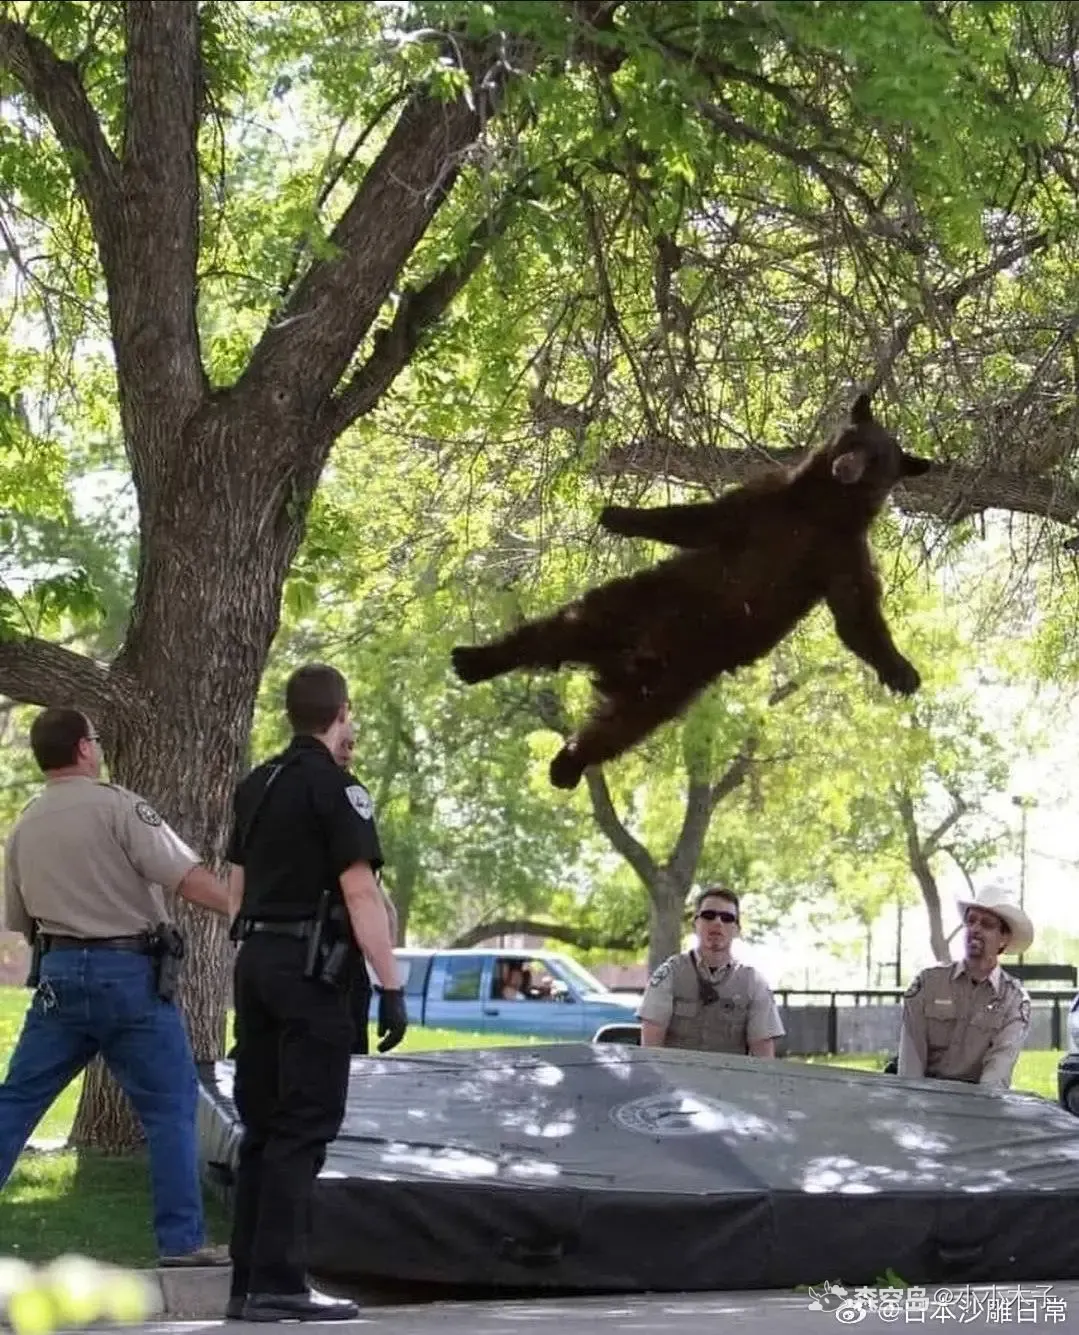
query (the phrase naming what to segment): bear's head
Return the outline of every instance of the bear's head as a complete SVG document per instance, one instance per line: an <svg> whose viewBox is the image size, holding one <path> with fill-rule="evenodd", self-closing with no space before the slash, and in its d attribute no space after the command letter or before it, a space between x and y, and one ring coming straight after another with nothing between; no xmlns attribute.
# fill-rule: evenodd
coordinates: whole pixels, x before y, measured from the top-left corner
<svg viewBox="0 0 1079 1335"><path fill-rule="evenodd" d="M832 477L844 485L855 489L877 503L882 503L895 485L903 479L922 475L934 467L931 461L910 454L903 450L894 436L875 419L869 394L860 394L852 406L849 423L826 448Z"/></svg>

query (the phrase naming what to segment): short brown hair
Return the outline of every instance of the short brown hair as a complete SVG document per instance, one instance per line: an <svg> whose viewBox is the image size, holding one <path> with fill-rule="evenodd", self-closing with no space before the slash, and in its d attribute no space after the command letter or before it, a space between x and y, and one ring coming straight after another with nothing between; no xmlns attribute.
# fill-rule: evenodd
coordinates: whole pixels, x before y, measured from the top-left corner
<svg viewBox="0 0 1079 1335"><path fill-rule="evenodd" d="M37 714L31 726L29 736L31 750L40 769L44 772L65 768L75 763L80 742L91 737L92 731L89 720L78 710L68 707L50 707Z"/></svg>
<svg viewBox="0 0 1079 1335"><path fill-rule="evenodd" d="M294 734L319 734L328 730L338 717L341 709L349 704L348 685L343 675L336 669L328 665L315 663L306 665L293 672L286 685L285 698L286 712Z"/></svg>
<svg viewBox="0 0 1079 1335"><path fill-rule="evenodd" d="M698 914L704 901L710 898L717 897L731 903L736 914L740 917L740 903L738 894L722 885L712 885L699 892L695 899L694 908L694 918Z"/></svg>

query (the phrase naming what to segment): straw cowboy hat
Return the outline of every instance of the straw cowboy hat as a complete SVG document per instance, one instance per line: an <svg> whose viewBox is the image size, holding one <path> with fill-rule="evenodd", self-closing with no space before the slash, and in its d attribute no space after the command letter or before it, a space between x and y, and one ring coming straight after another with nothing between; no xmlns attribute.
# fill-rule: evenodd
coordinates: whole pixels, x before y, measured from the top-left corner
<svg viewBox="0 0 1079 1335"><path fill-rule="evenodd" d="M1034 938L1034 929L1031 920L1019 905L1014 893L1009 886L997 882L984 887L972 898L959 900L957 905L962 918L969 907L975 907L994 914L1005 922L1010 930L1009 939L1002 953L1011 954L1021 954L1030 948Z"/></svg>

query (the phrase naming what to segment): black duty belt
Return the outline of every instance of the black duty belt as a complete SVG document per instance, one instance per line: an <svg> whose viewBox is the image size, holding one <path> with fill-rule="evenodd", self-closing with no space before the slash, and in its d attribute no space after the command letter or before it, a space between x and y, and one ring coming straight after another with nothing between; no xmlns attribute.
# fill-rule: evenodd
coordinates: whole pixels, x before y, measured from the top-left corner
<svg viewBox="0 0 1079 1335"><path fill-rule="evenodd" d="M285 936L300 939L307 939L315 926L314 920L286 921L245 919L241 921L239 934L240 938L255 934L269 934Z"/></svg>
<svg viewBox="0 0 1079 1335"><path fill-rule="evenodd" d="M152 953L151 942L146 934L99 938L81 938L65 935L45 935L45 951L82 949L93 950L113 950L144 954Z"/></svg>

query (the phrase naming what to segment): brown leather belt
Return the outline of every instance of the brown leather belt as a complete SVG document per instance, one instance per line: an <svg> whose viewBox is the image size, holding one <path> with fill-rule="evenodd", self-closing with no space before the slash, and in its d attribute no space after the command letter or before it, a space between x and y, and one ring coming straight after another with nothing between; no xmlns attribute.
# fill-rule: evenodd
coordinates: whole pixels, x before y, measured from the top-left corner
<svg viewBox="0 0 1079 1335"><path fill-rule="evenodd" d="M146 934L99 938L80 938L64 935L45 935L45 951L82 949L91 950L113 950L144 954L152 953L150 942Z"/></svg>

